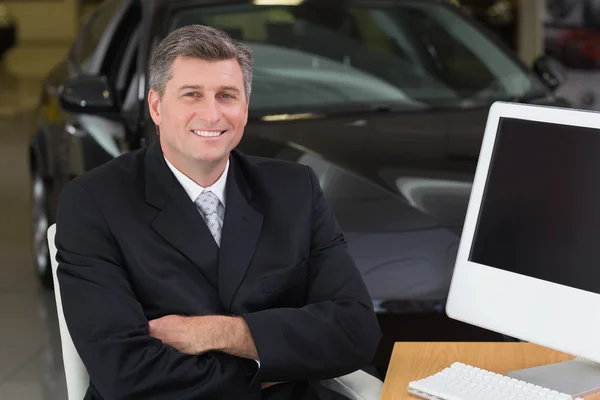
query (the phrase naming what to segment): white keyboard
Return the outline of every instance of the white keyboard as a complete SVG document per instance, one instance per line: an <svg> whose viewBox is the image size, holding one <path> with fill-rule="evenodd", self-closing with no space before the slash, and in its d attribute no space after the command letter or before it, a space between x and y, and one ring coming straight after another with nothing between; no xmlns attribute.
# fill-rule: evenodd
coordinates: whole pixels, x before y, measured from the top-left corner
<svg viewBox="0 0 600 400"><path fill-rule="evenodd" d="M449 367L429 377L409 383L408 390L411 394L421 398L435 400L506 400L510 399L521 400L584 400L580 398L574 399L569 395L538 386L532 384L461 363L455 362Z"/></svg>

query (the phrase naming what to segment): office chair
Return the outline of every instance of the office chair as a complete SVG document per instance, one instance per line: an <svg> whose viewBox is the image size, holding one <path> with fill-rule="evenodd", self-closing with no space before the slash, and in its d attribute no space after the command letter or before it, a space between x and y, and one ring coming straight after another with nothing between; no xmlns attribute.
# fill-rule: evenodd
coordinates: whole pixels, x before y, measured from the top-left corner
<svg viewBox="0 0 600 400"><path fill-rule="evenodd" d="M82 400L85 396L89 383L89 376L85 367L77 352L73 343L65 321L56 271L58 266L56 259L56 248L54 240L56 228L56 224L52 224L48 230L48 241L52 271L54 286L54 291L56 303L60 334L64 369L66 381L68 400Z"/></svg>
<svg viewBox="0 0 600 400"><path fill-rule="evenodd" d="M56 259L56 248L54 239L56 231L56 224L52 224L47 233L51 261L55 295L61 341L63 361L68 395L68 400L80 400L84 398L89 384L89 376L85 367L77 352L67 327L63 312L57 275L58 263ZM361 370L333 379L324 380L320 382L326 387L337 392L351 400L379 400L382 392L383 382L375 377Z"/></svg>

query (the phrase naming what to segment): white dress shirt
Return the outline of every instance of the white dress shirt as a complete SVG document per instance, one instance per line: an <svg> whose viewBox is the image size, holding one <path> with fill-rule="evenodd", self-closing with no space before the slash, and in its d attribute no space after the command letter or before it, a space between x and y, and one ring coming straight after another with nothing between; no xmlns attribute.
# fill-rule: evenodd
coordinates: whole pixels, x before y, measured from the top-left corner
<svg viewBox="0 0 600 400"><path fill-rule="evenodd" d="M203 187L199 185L179 170L173 165L169 161L166 157L164 157L167 164L190 198L194 202L203 191L210 191L218 197L220 201L220 205L218 206L217 213L221 229L222 229L223 225L225 210L226 199L225 192L227 178L229 167L229 160L228 160L224 171L217 181L212 185L207 187Z"/></svg>

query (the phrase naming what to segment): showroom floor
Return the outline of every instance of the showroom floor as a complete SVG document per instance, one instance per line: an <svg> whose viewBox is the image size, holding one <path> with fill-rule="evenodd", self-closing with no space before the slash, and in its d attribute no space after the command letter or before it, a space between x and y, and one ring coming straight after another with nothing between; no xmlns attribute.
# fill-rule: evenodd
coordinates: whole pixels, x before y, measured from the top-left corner
<svg viewBox="0 0 600 400"><path fill-rule="evenodd" d="M26 152L31 112L22 111L30 106L38 92L39 82L29 79L17 79L7 75L0 63L0 399L5 400L51 400L66 400L66 394L53 292L41 289L35 279L29 247L29 178L27 172Z"/></svg>

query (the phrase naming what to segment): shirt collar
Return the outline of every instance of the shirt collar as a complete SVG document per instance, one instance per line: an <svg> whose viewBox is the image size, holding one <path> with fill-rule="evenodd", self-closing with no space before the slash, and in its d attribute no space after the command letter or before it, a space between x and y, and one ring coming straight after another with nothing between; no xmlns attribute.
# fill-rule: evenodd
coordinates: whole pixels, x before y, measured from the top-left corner
<svg viewBox="0 0 600 400"><path fill-rule="evenodd" d="M195 202L199 195L204 191L210 191L218 197L223 206L225 206L225 190L230 162L228 160L225 168L222 174L214 184L208 187L202 187L180 171L164 157L165 161L192 201Z"/></svg>

